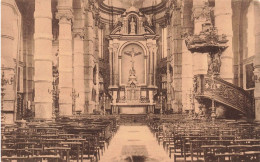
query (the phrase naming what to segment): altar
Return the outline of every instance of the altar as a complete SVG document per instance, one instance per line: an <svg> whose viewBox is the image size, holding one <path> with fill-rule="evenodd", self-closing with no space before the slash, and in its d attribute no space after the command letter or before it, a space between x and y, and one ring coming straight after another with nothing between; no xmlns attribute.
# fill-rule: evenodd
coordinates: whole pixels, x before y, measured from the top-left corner
<svg viewBox="0 0 260 162"><path fill-rule="evenodd" d="M112 99L111 108L111 112L114 114L144 114L154 112L155 103L153 99L157 91L156 82L157 49L156 41L159 37L155 33L147 21L146 16L141 14L133 5L123 14L118 16L117 21L114 25L114 28L109 36L110 82L108 89Z"/></svg>

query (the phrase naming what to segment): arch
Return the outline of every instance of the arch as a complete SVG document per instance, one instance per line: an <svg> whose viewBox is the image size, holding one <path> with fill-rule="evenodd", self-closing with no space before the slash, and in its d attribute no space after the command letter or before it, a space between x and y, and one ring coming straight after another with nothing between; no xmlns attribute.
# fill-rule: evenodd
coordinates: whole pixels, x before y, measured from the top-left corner
<svg viewBox="0 0 260 162"><path fill-rule="evenodd" d="M146 85L147 73L147 51L148 51L147 49L142 43L138 42L130 41L132 42L127 42L122 45L119 49L118 51L119 61L119 81L121 86L127 84L127 80L129 76L128 71L127 72L123 71L126 70L126 65L128 68L128 61L126 64L125 60L126 62L125 58L122 53L127 49L129 44L130 45L138 46L139 50L142 50L143 53L142 58L135 60L137 61L135 65L136 68L136 64L138 66L142 66L139 68L135 69L135 70L139 69L138 70L136 73L137 78L141 79L137 82L139 82L139 85ZM138 55L137 57L139 57ZM123 72L125 73L122 73Z"/></svg>
<svg viewBox="0 0 260 162"><path fill-rule="evenodd" d="M142 44L144 43L133 41L129 41L131 42L127 42L122 45L121 46L118 51L118 56L123 56L121 54L123 49L128 45L131 44L136 44L140 46L140 48L141 46L144 51L144 55L147 56L148 55L148 51L147 47Z"/></svg>

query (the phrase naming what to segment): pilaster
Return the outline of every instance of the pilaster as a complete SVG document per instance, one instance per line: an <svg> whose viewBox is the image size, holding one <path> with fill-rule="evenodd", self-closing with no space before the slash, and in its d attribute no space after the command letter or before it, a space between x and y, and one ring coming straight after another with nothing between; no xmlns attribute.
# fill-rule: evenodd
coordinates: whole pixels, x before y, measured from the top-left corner
<svg viewBox="0 0 260 162"><path fill-rule="evenodd" d="M113 83L115 87L118 87L119 85L119 68L118 57L118 53L119 43L114 43L113 46L113 68L114 72L113 70L114 73L113 78L114 82Z"/></svg>

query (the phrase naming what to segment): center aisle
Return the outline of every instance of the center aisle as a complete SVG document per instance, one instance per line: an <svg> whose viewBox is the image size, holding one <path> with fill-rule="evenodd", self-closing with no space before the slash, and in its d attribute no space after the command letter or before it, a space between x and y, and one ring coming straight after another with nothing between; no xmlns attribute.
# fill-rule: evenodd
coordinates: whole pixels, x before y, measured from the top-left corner
<svg viewBox="0 0 260 162"><path fill-rule="evenodd" d="M102 157L101 155L101 162L167 162L172 161L167 155L162 146L161 145L160 147L155 138L147 126L120 126L120 127L118 131L111 141L108 150L107 149Z"/></svg>

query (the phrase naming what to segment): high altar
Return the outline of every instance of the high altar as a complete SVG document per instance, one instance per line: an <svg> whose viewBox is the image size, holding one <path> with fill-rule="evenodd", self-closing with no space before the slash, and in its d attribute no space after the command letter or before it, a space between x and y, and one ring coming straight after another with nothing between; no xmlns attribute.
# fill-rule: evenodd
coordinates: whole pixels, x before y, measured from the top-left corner
<svg viewBox="0 0 260 162"><path fill-rule="evenodd" d="M158 38L151 26L151 22L144 20L149 20L149 17L145 16L136 8L132 5L125 13L116 17L114 28L109 36L109 53L110 75L110 83L109 90L112 97L112 114L142 114L154 112L155 103L154 100L154 96L157 90L156 83L157 48L156 41Z"/></svg>

